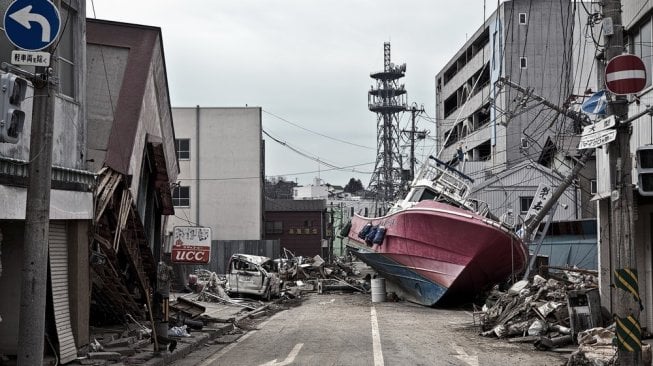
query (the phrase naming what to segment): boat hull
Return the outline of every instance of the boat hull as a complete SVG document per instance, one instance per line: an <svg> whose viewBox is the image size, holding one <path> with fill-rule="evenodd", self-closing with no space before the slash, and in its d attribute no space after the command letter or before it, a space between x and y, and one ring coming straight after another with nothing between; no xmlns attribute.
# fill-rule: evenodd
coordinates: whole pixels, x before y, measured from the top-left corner
<svg viewBox="0 0 653 366"><path fill-rule="evenodd" d="M523 270L527 262L527 249L515 234L494 221L452 206L432 201L423 201L412 207L379 218L353 217L348 237L352 253L389 280L399 285L412 301L429 306L446 303L455 303L467 301L488 288ZM358 235L367 223L385 228L385 235L381 243L371 245Z"/></svg>

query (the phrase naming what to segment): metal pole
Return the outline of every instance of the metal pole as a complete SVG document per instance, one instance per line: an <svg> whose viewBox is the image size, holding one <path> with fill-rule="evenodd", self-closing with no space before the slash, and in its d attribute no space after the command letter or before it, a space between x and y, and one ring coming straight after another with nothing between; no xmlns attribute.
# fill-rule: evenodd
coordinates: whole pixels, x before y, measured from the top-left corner
<svg viewBox="0 0 653 366"><path fill-rule="evenodd" d="M22 366L40 365L43 361L47 280L48 255L49 217L51 180L54 112L53 97L55 93L49 80L49 68L37 67L36 71L37 77L32 81L34 85L33 111L31 125L29 169L29 181L27 190L23 264L22 268L19 322L18 354L17 365Z"/></svg>
<svg viewBox="0 0 653 366"><path fill-rule="evenodd" d="M542 233L538 239L536 247L532 255L525 273L522 279L527 280L534 265L536 259L539 252L544 239L546 236L551 223L556 212L557 208L560 204L556 204L551 211L548 218L547 222L546 222ZM530 241L530 237L525 237L525 241Z"/></svg>
<svg viewBox="0 0 653 366"><path fill-rule="evenodd" d="M415 152L414 154L415 146L415 119L417 111L417 110L414 105L411 109L411 114L412 118L410 136L411 141L410 150L410 179L411 183L414 178Z"/></svg>
<svg viewBox="0 0 653 366"><path fill-rule="evenodd" d="M611 180L614 184L613 191L613 196L610 201L609 222L609 246L611 254L611 269L616 270L631 270L636 268L634 239L632 235L634 226L633 213L632 160L630 149L630 127L628 123L619 122L617 126L617 136L615 141L608 146L610 166L615 167ZM612 20L613 30L611 34L604 33L605 49L605 60L608 61L624 52L623 31L620 0L605 0L602 4L603 20ZM613 295L612 313L619 319L629 318L639 323L640 307L631 293L611 286ZM641 365L641 349L630 350L618 341L617 355L620 365ZM607 104L608 115L615 115L618 121L623 121L627 118L628 106L626 96L618 95ZM636 337L639 344L641 344L641 334L631 334L630 337ZM611 283L615 284L613 275ZM619 324L617 331L619 335Z"/></svg>

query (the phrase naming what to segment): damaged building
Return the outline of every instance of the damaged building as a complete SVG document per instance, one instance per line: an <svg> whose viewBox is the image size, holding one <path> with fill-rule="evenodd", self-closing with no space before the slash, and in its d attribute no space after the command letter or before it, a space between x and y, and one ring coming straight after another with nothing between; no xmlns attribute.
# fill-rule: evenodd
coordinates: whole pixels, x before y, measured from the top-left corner
<svg viewBox="0 0 653 366"><path fill-rule="evenodd" d="M179 172L175 153L174 134L161 32L161 28L99 20L87 20L88 106L88 155L91 160L90 167L99 173L94 193L95 200L94 223L91 246L91 279L92 283L91 316L92 324L123 323L129 317L153 320L154 300L150 294L156 287L156 269L161 255L162 235L167 216L173 214L171 187Z"/></svg>

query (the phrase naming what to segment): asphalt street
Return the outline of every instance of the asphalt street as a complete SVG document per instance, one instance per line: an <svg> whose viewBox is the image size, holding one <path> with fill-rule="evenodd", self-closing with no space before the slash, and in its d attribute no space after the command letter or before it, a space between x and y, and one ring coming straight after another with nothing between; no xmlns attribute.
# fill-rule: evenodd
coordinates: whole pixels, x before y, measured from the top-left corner
<svg viewBox="0 0 653 366"><path fill-rule="evenodd" d="M466 366L487 365L565 365L566 355L534 350L532 344L515 344L500 340L481 337L470 312L465 309L435 309L404 302L372 303L369 294L310 294L302 305L278 313L252 326L252 330L221 338L172 365L178 366L255 365L279 366L284 365L456 365Z"/></svg>

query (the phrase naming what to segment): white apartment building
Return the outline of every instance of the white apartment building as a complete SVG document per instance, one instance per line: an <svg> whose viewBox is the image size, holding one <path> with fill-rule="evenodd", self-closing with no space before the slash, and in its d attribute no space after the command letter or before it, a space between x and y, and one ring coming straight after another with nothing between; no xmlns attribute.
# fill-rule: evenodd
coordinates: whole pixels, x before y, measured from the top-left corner
<svg viewBox="0 0 653 366"><path fill-rule="evenodd" d="M212 241L221 240L262 240L263 234L264 151L262 136L262 109L258 107L198 107L172 108L175 129L176 147L180 170L178 185L173 192L173 203L175 207L175 216L170 219L167 228L169 234L175 226L203 226L212 228Z"/></svg>
<svg viewBox="0 0 653 366"><path fill-rule="evenodd" d="M329 187L322 179L315 177L313 183L305 186L299 186L293 188L293 199L297 200L308 199L327 199L329 196Z"/></svg>

